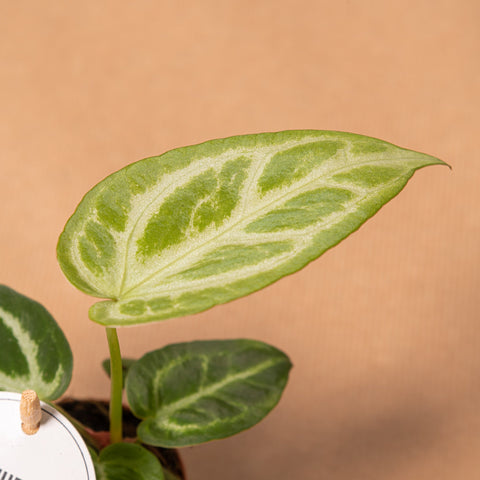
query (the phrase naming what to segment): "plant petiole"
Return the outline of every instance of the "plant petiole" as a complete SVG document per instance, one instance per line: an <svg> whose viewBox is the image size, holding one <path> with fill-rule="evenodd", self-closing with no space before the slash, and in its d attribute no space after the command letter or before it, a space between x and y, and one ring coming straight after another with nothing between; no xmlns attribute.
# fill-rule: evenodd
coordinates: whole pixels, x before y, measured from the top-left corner
<svg viewBox="0 0 480 480"><path fill-rule="evenodd" d="M123 375L122 370L122 361L118 337L116 329L114 328L107 327L106 331L110 354L111 376L111 390L109 414L110 422L110 439L112 444L121 442L123 437L122 418L123 413L122 404Z"/></svg>

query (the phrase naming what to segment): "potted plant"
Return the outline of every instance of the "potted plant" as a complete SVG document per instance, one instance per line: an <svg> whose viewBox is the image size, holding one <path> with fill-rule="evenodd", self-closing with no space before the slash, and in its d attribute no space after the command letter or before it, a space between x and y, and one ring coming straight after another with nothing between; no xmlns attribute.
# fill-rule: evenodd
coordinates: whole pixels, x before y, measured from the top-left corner
<svg viewBox="0 0 480 480"><path fill-rule="evenodd" d="M342 132L306 130L238 136L181 148L131 164L106 178L86 194L61 233L57 248L58 261L69 282L84 292L102 300L90 307L89 318L106 329L110 358L104 365L111 377L111 397L109 401L109 433L102 438L74 419L89 446L99 480L118 478L127 471L133 480L180 478L181 472L170 469L152 453L151 447L174 449L231 436L256 424L278 403L292 367L289 358L275 347L250 339L199 341L169 345L147 353L137 360L122 359L116 329L194 314L261 289L286 275L292 274L347 237L401 191L417 169L445 162L428 155L407 150L374 138ZM0 356L0 389L19 392L31 387L45 401L56 401L65 391L71 379L72 355L63 333L44 307L5 286L0 288L0 351L8 353ZM124 433L122 395L123 388L138 429Z"/></svg>

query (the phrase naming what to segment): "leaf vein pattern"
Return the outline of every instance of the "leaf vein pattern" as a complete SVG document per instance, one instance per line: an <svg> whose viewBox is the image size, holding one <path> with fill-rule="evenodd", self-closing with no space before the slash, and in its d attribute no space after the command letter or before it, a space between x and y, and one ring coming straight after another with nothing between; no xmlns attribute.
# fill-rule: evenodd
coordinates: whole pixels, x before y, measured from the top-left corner
<svg viewBox="0 0 480 480"><path fill-rule="evenodd" d="M208 238L194 248L188 250L154 272L144 278L124 293L123 297L127 298L134 295L135 290L157 277L163 272L167 272L173 266L188 257L192 256L196 253L208 250L212 243L222 244L219 240L223 237L228 237L228 233L240 228L241 225L247 223L253 218L258 218L262 212L272 209L273 206L280 204L289 198L313 185L327 187L329 186L346 188L345 184L338 181L328 180L320 181L316 178L308 182L299 183L298 187L276 198L254 210L251 214L229 224L222 228L216 229L217 234ZM364 196L362 200L366 197L367 192L370 194L384 189L387 184L382 184L377 188L363 189L355 187L355 193L363 190ZM329 177L333 177L347 171L352 170L352 166L348 166L329 171ZM367 165L377 165L382 162L378 158L374 161L356 162L355 167ZM390 167L392 163L392 159L382 160ZM318 223L314 226L317 228L323 223ZM398 182L397 178L388 183ZM397 161L405 161L404 157ZM404 176L399 174L399 178ZM349 190L351 185L348 185Z"/></svg>
<svg viewBox="0 0 480 480"><path fill-rule="evenodd" d="M278 363L281 363L277 360L273 360L271 361L265 362L254 367L236 374L229 376L223 380L215 383L207 387L202 389L198 392L187 396L177 401L162 407L157 413L155 417L156 421L167 419L171 416L173 412L186 408L196 401L204 397L213 395L228 385L247 378L274 366Z"/></svg>

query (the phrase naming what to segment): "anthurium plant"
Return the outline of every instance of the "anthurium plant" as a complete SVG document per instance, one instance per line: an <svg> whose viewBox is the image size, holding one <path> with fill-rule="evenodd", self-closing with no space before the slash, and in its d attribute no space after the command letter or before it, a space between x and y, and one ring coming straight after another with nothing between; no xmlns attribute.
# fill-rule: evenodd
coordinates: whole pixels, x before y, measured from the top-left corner
<svg viewBox="0 0 480 480"><path fill-rule="evenodd" d="M266 416L279 401L292 365L286 354L263 342L248 339L197 341L164 346L134 361L122 359L116 329L194 314L261 289L285 276L294 273L351 234L402 190L417 169L444 162L431 156L398 147L378 139L342 132L303 130L238 136L181 148L131 164L104 179L85 195L60 235L57 248L58 263L69 281L81 291L101 299L88 310L90 319L105 328L111 358L104 364L111 376L110 421L109 445L101 449L89 442L98 480L125 478L143 480L175 478L145 446L183 447L228 437L249 428ZM3 285L0 289L0 389L19 392L33 388L43 401L58 400L70 383L72 371L72 353L61 329L43 306ZM140 420L135 444L125 442L122 426L122 392L125 388L129 409ZM79 431L88 437L79 424Z"/></svg>

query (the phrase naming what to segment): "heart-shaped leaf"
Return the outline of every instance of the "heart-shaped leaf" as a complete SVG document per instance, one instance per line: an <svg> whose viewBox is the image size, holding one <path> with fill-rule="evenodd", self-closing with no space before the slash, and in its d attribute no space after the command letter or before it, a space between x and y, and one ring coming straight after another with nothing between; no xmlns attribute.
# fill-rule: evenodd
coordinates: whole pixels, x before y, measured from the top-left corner
<svg viewBox="0 0 480 480"><path fill-rule="evenodd" d="M96 322L111 326L127 325L192 314L250 293L298 270L349 235L399 192L418 168L443 162L430 156L403 149L376 139L348 133L309 130L238 136L174 150L130 165L103 180L86 195L67 224L60 238L57 251L60 265L70 281L86 293L109 300L92 305L89 316Z"/></svg>
<svg viewBox="0 0 480 480"><path fill-rule="evenodd" d="M27 389L33 389L42 400L53 400L61 396L69 385L71 379L73 362L71 350L63 333L47 310L37 302L26 297L5 286L0 285L0 390L16 392L21 392Z"/></svg>
<svg viewBox="0 0 480 480"><path fill-rule="evenodd" d="M160 462L153 454L141 446L136 444L124 443L117 443L107 447L101 451L98 457L93 456L96 472L97 480L165 480Z"/></svg>
<svg viewBox="0 0 480 480"><path fill-rule="evenodd" d="M164 447L175 447L192 445L233 435L254 425L267 415L278 402L287 381L291 363L286 355L270 345L257 341L241 339L218 341L200 341L171 345L147 354L131 367L127 376L126 390L129 403L134 414L143 420L138 429L138 436L144 443Z"/></svg>

